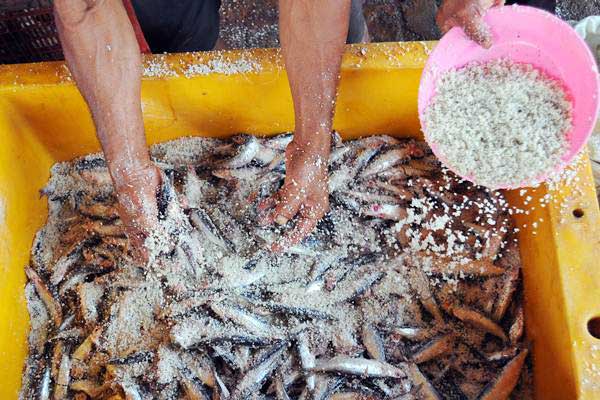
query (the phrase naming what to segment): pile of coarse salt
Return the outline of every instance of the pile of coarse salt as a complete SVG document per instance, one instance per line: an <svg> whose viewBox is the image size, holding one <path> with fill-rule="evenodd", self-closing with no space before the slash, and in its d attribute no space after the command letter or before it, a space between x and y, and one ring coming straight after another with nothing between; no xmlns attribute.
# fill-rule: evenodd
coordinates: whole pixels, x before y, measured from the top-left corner
<svg viewBox="0 0 600 400"><path fill-rule="evenodd" d="M572 129L572 106L565 91L561 85L530 65L518 64L503 59L484 63L472 63L460 69L447 72L439 78L436 88L436 94L424 115L424 123L429 142L440 157L456 172L490 188L517 187L545 175L561 163L561 158L568 149L567 133Z"/></svg>

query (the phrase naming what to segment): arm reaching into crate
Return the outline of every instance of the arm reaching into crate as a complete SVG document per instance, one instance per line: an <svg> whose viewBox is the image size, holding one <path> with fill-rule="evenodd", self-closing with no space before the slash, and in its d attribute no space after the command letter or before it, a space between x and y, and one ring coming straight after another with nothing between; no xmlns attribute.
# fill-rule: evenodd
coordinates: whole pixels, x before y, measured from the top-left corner
<svg viewBox="0 0 600 400"><path fill-rule="evenodd" d="M315 0L280 0L280 39L294 104L295 116L295 131L293 140L286 149L286 176L284 185L278 193L263 204L264 208L274 205L274 209L267 218L268 222L275 222L282 225L296 217L294 229L286 234L282 241L273 247L276 251L300 241L311 232L329 208L327 175L333 117L342 56L348 32L350 0L321 1Z"/></svg>
<svg viewBox="0 0 600 400"><path fill-rule="evenodd" d="M122 2L118 0L97 1L93 0L55 0L54 5L57 25L67 63L78 86L90 109L116 191L122 220L127 226L135 249L142 249L145 236L155 223L157 216L156 192L160 182L159 172L150 160L145 139L141 105L141 56L132 26Z"/></svg>
<svg viewBox="0 0 600 400"><path fill-rule="evenodd" d="M456 26L462 27L467 35L474 41L487 48L491 47L491 35L488 28L483 21L483 16L488 9L495 6L503 6L506 0L444 0L437 15L436 21L440 29L444 34L452 28Z"/></svg>

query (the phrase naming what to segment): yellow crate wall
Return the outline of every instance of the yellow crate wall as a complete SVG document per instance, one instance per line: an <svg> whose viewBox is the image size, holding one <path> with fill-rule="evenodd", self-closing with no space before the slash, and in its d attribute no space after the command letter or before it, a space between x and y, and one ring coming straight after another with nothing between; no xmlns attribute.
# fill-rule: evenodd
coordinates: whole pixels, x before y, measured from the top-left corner
<svg viewBox="0 0 600 400"><path fill-rule="evenodd" d="M20 384L22 367L27 348L28 317L23 292L25 279L23 268L28 261L33 235L44 223L47 212L46 200L38 195L48 178L52 163L100 150L88 111L62 62L0 67L0 280L0 399L16 399ZM563 184L553 195L564 200L564 207L555 204L518 216L526 300L526 328L533 350L535 391L537 399L600 399L600 341L587 333L587 320L600 314L600 216L593 188L589 160L585 156L577 171L579 190ZM275 50L233 51L235 52L149 56L145 61L149 70L163 69L162 73L144 78L142 92L144 117L148 140L152 144L186 135L223 136L244 132L263 136L293 130L293 111L290 93L279 53ZM345 139L374 134L421 137L417 114L417 97L420 74L434 43L390 43L348 47L345 55L334 126ZM189 66L218 67L224 61L231 65L250 66L249 71L237 73L226 71L198 74L199 68ZM508 194L511 203L517 205L524 200L517 190ZM571 211L578 208L584 211L583 218L576 218ZM538 189L531 197L542 197L547 189ZM533 233L531 223L544 219Z"/></svg>

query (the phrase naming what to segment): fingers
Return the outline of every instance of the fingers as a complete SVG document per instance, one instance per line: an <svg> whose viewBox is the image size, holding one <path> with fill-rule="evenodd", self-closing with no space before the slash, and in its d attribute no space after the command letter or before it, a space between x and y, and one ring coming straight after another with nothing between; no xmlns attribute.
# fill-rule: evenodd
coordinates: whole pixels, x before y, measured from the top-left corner
<svg viewBox="0 0 600 400"><path fill-rule="evenodd" d="M474 17L462 20L462 26L465 32L469 38L485 48L490 48L492 44L491 38L491 34L487 26L479 15Z"/></svg>
<svg viewBox="0 0 600 400"><path fill-rule="evenodd" d="M447 18L445 13L443 12L439 12L436 17L436 22L442 34L446 34L448 31L454 27L459 25L456 20L457 19L451 18Z"/></svg>
<svg viewBox="0 0 600 400"><path fill-rule="evenodd" d="M296 184L291 184L293 185L285 186L280 190L279 195L280 201L277 202L273 211L270 215L269 220L278 224L279 225L285 225L290 220L294 218L300 209L305 198L305 196L301 196Z"/></svg>
<svg viewBox="0 0 600 400"><path fill-rule="evenodd" d="M268 210L273 208L277 203L277 193L272 196L267 198L260 201L257 207L259 212L264 212Z"/></svg>
<svg viewBox="0 0 600 400"><path fill-rule="evenodd" d="M438 14L435 19L441 31L444 35L452 28L457 26L461 27L469 38L485 48L489 48L492 44L491 35L489 29L483 20L483 16L487 10L492 6L502 6L506 0L489 0L483 3L475 1L471 1L463 2L446 0L442 5Z"/></svg>
<svg viewBox="0 0 600 400"><path fill-rule="evenodd" d="M271 250L275 252L281 252L286 248L294 245L300 242L312 232L322 217L324 216L325 212L322 208L317 208L315 205L310 207L302 207L298 213L298 218L293 230L285 235L280 241L273 244Z"/></svg>

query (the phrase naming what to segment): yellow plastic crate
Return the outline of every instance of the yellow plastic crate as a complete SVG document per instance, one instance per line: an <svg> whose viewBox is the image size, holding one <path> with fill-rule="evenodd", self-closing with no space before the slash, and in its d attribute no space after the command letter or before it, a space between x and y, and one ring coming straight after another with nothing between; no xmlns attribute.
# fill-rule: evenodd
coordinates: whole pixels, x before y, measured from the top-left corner
<svg viewBox="0 0 600 400"><path fill-rule="evenodd" d="M100 150L89 113L64 64L60 62L0 67L0 400L16 399L21 380L21 372L27 349L28 316L23 293L25 278L23 268L27 263L34 233L43 225L47 214L46 198L41 198L38 191L46 183L52 163ZM600 341L589 334L587 324L591 318L600 316L600 213L593 188L590 163L586 156L576 172L575 184L564 183L552 196L564 200L562 206L552 203L546 208L538 207L528 215L519 215L521 252L524 266L527 335L533 346L536 399L600 399ZM293 107L282 60L277 50L253 50L221 53L151 56L145 60L148 72L143 82L142 97L147 136L151 144L187 135L222 136L243 132L266 135L293 130ZM348 47L344 62L334 126L346 139L367 134L420 135L417 113L417 94L420 74L433 43L398 43ZM224 60L246 72L238 72L222 68ZM514 205L523 200L517 191L508 195ZM544 196L546 188L530 193L533 198ZM543 222L532 232L531 222L542 218ZM584 213L579 219L572 213L576 209Z"/></svg>

